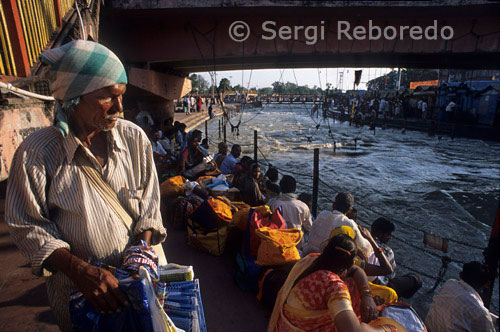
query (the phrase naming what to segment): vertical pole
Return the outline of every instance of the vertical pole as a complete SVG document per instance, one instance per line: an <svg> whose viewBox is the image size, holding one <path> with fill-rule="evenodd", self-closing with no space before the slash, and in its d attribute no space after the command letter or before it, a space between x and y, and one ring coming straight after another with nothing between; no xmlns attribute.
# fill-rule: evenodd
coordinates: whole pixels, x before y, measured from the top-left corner
<svg viewBox="0 0 500 332"><path fill-rule="evenodd" d="M17 77L26 77L30 75L30 62L29 62L26 44L20 19L20 14L16 0L2 0L1 3L3 7L6 21L7 28L14 58Z"/></svg>
<svg viewBox="0 0 500 332"><path fill-rule="evenodd" d="M226 134L227 121L223 121L223 137L224 143L227 143Z"/></svg>
<svg viewBox="0 0 500 332"><path fill-rule="evenodd" d="M397 91L401 90L400 89L401 81L401 68L398 68L398 76L397 87Z"/></svg>
<svg viewBox="0 0 500 332"><path fill-rule="evenodd" d="M257 157L258 159L257 153L258 147L257 143L258 145L257 139L258 141L257 130L254 130L254 161L257 162Z"/></svg>
<svg viewBox="0 0 500 332"><path fill-rule="evenodd" d="M314 150L314 154L313 175L313 182L312 213L313 215L316 219L317 213L318 191L319 179L319 148L315 148Z"/></svg>
<svg viewBox="0 0 500 332"><path fill-rule="evenodd" d="M205 120L205 137L208 141L208 120Z"/></svg>
<svg viewBox="0 0 500 332"><path fill-rule="evenodd" d="M61 12L60 0L53 0L55 13L56 23L58 27L61 27L62 25L62 16L63 16Z"/></svg>
<svg viewBox="0 0 500 332"><path fill-rule="evenodd" d="M218 136L220 140L221 137L221 119L219 119L218 122Z"/></svg>

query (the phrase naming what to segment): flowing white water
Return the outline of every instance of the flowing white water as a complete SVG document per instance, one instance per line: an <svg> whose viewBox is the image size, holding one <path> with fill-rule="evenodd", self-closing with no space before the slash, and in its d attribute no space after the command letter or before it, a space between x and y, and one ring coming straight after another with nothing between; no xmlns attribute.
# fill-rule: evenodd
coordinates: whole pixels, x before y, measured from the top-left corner
<svg viewBox="0 0 500 332"><path fill-rule="evenodd" d="M268 161L285 172L292 171L298 182L298 192L312 192L313 148L320 148L320 160L319 211L331 208L331 202L339 191L349 191L354 197L361 225L371 224L379 216L387 216L396 223L395 238L389 244L395 252L399 274L408 272L402 265L408 266L436 277L442 262L438 258L415 248L423 248L423 231L483 248L487 244L500 196L500 144L475 140L445 137L428 137L426 133L393 129L370 131L368 127L359 128L343 123L312 118L309 114L310 105L283 105L266 105L262 108L249 110L242 113L239 136L232 135L229 124L227 130L227 141L242 144L243 154L253 157L253 130L258 130L259 161ZM448 255L458 261L482 260L482 250L451 242ZM428 292L435 280L424 277L424 286L410 302L424 313L433 295ZM209 123L210 150L216 152L216 143L221 140L218 136L218 119ZM457 278L461 265L452 262L444 279ZM230 121L236 125L241 115L235 113ZM498 303L498 281L494 295L493 303ZM426 249L437 254L441 253L431 249ZM334 141L337 149L334 154ZM491 311L499 312L497 307Z"/></svg>

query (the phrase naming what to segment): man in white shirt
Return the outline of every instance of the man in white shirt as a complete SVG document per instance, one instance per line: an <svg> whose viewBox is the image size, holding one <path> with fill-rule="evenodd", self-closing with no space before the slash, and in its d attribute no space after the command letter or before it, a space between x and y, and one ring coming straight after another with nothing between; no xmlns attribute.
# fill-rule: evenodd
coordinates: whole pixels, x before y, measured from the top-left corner
<svg viewBox="0 0 500 332"><path fill-rule="evenodd" d="M471 262L464 264L463 269L460 273L460 280L451 279L446 282L441 289L438 295L434 296L432 303L425 321L425 323L431 332L450 332L454 331L483 332L495 332L495 328L493 322L492 317L489 311L484 305L479 293L484 288L488 285L489 275L487 267L478 262Z"/></svg>
<svg viewBox="0 0 500 332"><path fill-rule="evenodd" d="M238 162L238 158L241 154L241 146L237 144L234 144L231 149L231 153L227 156L225 158L221 164L220 169L223 175L224 174L230 174L232 173L235 166Z"/></svg>
<svg viewBox="0 0 500 332"><path fill-rule="evenodd" d="M428 118L427 117L427 109L428 105L427 104L425 101L422 101L421 105L422 117L424 119Z"/></svg>
<svg viewBox="0 0 500 332"><path fill-rule="evenodd" d="M450 103L446 106L445 110L445 114L446 120L447 122L451 122L453 114L454 111L456 107L456 103L454 101L450 101Z"/></svg>
<svg viewBox="0 0 500 332"><path fill-rule="evenodd" d="M166 153L167 163L171 163L175 162L176 159L175 154L175 135L176 131L173 128L168 130L165 134L165 138L159 141L159 142L165 151Z"/></svg>
<svg viewBox="0 0 500 332"><path fill-rule="evenodd" d="M159 131L155 131L152 142L152 146L153 154L155 157L162 157L166 155L167 153L160 142L161 137Z"/></svg>
<svg viewBox="0 0 500 332"><path fill-rule="evenodd" d="M280 182L280 186L281 194L274 199L270 205L270 209L274 212L278 207L282 208L283 217L286 222L288 228L297 228L302 230L306 234L310 232L312 228L312 220L309 208L305 203L297 199L297 195L295 194L296 188L296 180L292 176L284 175ZM299 244L299 249L302 247Z"/></svg>
<svg viewBox="0 0 500 332"><path fill-rule="evenodd" d="M354 203L354 198L350 193L342 192L337 195L333 204L333 211L322 211L317 217L313 225L308 242L304 246L304 254L315 253L321 253L328 242L331 231L334 229L345 225L353 228L355 233L354 240L358 248L358 252L365 258L370 257L373 252L373 250L369 242L361 234L356 222L348 218L345 214L352 210Z"/></svg>

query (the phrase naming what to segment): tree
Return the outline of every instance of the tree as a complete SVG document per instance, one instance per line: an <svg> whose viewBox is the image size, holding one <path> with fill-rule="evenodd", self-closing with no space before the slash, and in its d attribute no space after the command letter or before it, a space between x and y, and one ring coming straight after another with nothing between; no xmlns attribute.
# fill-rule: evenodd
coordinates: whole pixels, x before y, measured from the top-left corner
<svg viewBox="0 0 500 332"><path fill-rule="evenodd" d="M269 87L264 87L266 88L262 88L258 89L258 94L261 95L271 95L273 92L273 88Z"/></svg>
<svg viewBox="0 0 500 332"><path fill-rule="evenodd" d="M232 90L240 93L244 93L244 89L246 92L246 88L245 88L239 84L235 86L232 89Z"/></svg>
<svg viewBox="0 0 500 332"><path fill-rule="evenodd" d="M286 93L285 92L285 87L284 83L277 81L273 83L272 82L273 89L273 93L280 94Z"/></svg>
<svg viewBox="0 0 500 332"><path fill-rule="evenodd" d="M231 90L231 85L229 79L225 78L222 78L220 81L219 86L218 88L219 92L223 92Z"/></svg>
<svg viewBox="0 0 500 332"><path fill-rule="evenodd" d="M192 91L198 93L204 93L208 92L209 88L209 84L207 80L202 76L197 74L192 74L188 77L192 82Z"/></svg>
<svg viewBox="0 0 500 332"><path fill-rule="evenodd" d="M294 94L298 94L303 92L301 91L299 91L297 84L290 82L286 82L285 85L285 93Z"/></svg>

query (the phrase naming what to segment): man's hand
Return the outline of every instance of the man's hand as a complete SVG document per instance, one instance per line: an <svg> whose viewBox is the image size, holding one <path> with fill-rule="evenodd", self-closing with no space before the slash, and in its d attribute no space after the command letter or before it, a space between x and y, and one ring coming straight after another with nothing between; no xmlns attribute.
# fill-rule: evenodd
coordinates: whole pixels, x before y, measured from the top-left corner
<svg viewBox="0 0 500 332"><path fill-rule="evenodd" d="M375 303L374 299L370 296L364 295L366 296L361 296L361 304L360 308L361 312L361 317L363 322L367 323L374 319L378 317L379 313L379 312Z"/></svg>
<svg viewBox="0 0 500 332"><path fill-rule="evenodd" d="M118 280L110 271L82 262L72 262L71 271L69 276L77 288L81 291L84 296L94 307L98 311L106 313L121 311L121 307L128 305L128 303L118 287Z"/></svg>
<svg viewBox="0 0 500 332"><path fill-rule="evenodd" d="M367 239L370 243L375 243L375 241L372 236L369 230L366 228L360 225L358 225L358 227L362 236Z"/></svg>
<svg viewBox="0 0 500 332"><path fill-rule="evenodd" d="M75 256L65 249L56 249L47 259L47 264L52 268L62 272L69 278L82 293L87 300L100 312L112 312L119 311L122 306L129 305L122 293L118 288L118 279L115 278L112 273L107 270L96 267L87 263Z"/></svg>

